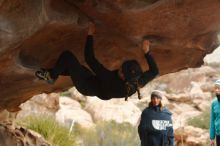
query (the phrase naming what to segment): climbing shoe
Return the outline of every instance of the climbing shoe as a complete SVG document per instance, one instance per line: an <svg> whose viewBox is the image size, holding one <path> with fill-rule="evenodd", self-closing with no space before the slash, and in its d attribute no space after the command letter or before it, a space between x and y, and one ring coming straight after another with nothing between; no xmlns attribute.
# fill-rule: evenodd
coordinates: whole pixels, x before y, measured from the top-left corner
<svg viewBox="0 0 220 146"><path fill-rule="evenodd" d="M35 76L41 80L45 80L46 81L50 84L52 84L56 81L52 78L51 78L50 74L48 70L44 69L41 68L41 69L35 72Z"/></svg>

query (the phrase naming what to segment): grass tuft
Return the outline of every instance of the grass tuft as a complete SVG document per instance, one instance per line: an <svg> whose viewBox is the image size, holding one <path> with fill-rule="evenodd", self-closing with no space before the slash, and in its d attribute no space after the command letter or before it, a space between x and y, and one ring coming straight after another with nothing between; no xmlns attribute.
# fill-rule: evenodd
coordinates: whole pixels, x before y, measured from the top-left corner
<svg viewBox="0 0 220 146"><path fill-rule="evenodd" d="M188 120L188 124L192 126L204 129L209 129L210 121L210 110L208 109L203 112L203 113L196 117L191 118Z"/></svg>
<svg viewBox="0 0 220 146"><path fill-rule="evenodd" d="M32 116L28 117L18 123L21 123L19 124L27 128L37 132L43 136L47 141L56 146L75 146L75 138L71 133L70 135L68 129L62 126L57 122L56 122L54 118L47 116L42 116L44 115L36 117L34 116Z"/></svg>

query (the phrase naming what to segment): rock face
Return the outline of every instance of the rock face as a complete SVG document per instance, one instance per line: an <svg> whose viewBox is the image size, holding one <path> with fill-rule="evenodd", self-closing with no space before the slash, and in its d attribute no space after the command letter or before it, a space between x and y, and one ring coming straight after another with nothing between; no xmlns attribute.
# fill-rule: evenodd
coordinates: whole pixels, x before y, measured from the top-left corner
<svg viewBox="0 0 220 146"><path fill-rule="evenodd" d="M0 146L22 146L26 145L33 146L52 146L52 145L45 141L43 137L37 133L33 131L28 130L22 127L14 127L11 123L1 122L0 125Z"/></svg>
<svg viewBox="0 0 220 146"><path fill-rule="evenodd" d="M0 110L6 109L9 111L19 111L18 105L29 99L32 95L40 93L44 91L49 92L64 89L72 85L70 79L63 77L58 80L55 85L48 85L42 82L36 81L34 75L36 68L43 67L47 68L52 66L60 53L64 50L69 49L76 55L81 63L85 64L83 54L83 50L86 34L86 30L89 20L93 20L96 24L97 28L97 32L95 36L95 54L102 63L110 69L116 69L125 59L137 59L142 65L143 69L147 69L142 52L140 48L141 41L144 36L150 36L154 39L151 48L152 53L158 63L161 75L179 70L185 68L198 66L202 64L202 58L209 52L213 51L218 43L218 36L217 32L220 28L220 9L220 1L216 0L200 0L199 2L194 0L173 0L169 1L163 0L131 0L109 1L105 0L101 1L95 0L40 0L36 1L26 0L14 0L12 1L0 0L0 62L1 66L0 71Z"/></svg>

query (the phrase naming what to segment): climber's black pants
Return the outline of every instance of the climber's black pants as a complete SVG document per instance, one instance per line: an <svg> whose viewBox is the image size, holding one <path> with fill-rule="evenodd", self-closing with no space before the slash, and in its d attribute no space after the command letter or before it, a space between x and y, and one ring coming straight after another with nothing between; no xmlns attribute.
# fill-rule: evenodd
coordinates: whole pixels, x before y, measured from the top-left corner
<svg viewBox="0 0 220 146"><path fill-rule="evenodd" d="M220 136L218 136L220 135L216 136L216 146L220 146Z"/></svg>
<svg viewBox="0 0 220 146"><path fill-rule="evenodd" d="M77 59L72 52L68 51L64 51L59 57L54 67L55 68L53 68L49 70L51 77L55 79L58 78L59 75L70 76L77 90L81 93L85 95L92 96L97 96L98 94L98 82L96 76L88 69L85 66L81 65Z"/></svg>

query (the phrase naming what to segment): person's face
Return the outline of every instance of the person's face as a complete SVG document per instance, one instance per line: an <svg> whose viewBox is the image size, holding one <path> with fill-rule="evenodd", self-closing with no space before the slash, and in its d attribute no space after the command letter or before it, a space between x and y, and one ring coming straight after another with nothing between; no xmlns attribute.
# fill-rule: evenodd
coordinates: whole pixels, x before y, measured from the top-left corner
<svg viewBox="0 0 220 146"><path fill-rule="evenodd" d="M120 67L118 71L118 76L119 74L120 79L125 80L125 77L122 71L122 67Z"/></svg>
<svg viewBox="0 0 220 146"><path fill-rule="evenodd" d="M148 40L144 40L142 45L145 46L149 46L150 45L150 41Z"/></svg>
<svg viewBox="0 0 220 146"><path fill-rule="evenodd" d="M144 40L142 46L143 51L146 53L150 52L149 51L150 45L150 41L148 40Z"/></svg>
<svg viewBox="0 0 220 146"><path fill-rule="evenodd" d="M218 95L220 95L220 85L215 85L215 93Z"/></svg>
<svg viewBox="0 0 220 146"><path fill-rule="evenodd" d="M151 99L152 105L154 106L158 106L160 104L161 100L161 99L156 96L152 96Z"/></svg>

